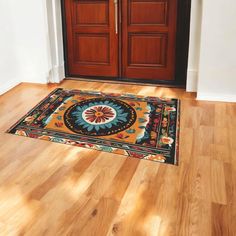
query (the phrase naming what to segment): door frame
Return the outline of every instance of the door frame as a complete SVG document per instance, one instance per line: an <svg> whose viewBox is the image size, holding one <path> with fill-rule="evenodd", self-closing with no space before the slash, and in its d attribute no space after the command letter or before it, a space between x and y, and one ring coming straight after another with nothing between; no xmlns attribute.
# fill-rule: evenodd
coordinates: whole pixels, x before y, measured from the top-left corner
<svg viewBox="0 0 236 236"><path fill-rule="evenodd" d="M177 19L176 47L175 66L175 79L171 81L156 80L138 79L134 79L119 77L83 76L81 75L82 78L86 78L96 80L100 80L120 82L126 82L150 84L162 84L178 86L182 86L186 87L187 75L188 62L189 44L190 22L191 6L191 0L178 0ZM61 0L62 22L63 40L63 44L65 67L65 77L73 77L78 78L79 75L74 75L69 73L67 60L68 56L67 51L67 37L66 28L65 5L65 0ZM123 0L119 0L119 4L120 2Z"/></svg>

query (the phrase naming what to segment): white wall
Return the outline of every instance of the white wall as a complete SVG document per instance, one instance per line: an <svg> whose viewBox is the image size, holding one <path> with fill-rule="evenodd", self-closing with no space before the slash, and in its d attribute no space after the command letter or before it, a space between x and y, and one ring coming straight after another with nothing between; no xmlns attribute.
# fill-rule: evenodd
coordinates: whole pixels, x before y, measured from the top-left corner
<svg viewBox="0 0 236 236"><path fill-rule="evenodd" d="M214 6L211 1L203 1L202 31L201 36L200 61L199 68L198 93L198 99L206 100L227 101L236 102L236 2L233 0L224 1L220 0L214 0Z"/></svg>
<svg viewBox="0 0 236 236"><path fill-rule="evenodd" d="M0 23L0 94L5 92L19 83L20 81L18 77L18 74L20 70L16 53L17 49L16 44L15 22L13 21L14 15L12 11L13 0L9 0L7 1L0 1L0 14L1 18Z"/></svg>
<svg viewBox="0 0 236 236"><path fill-rule="evenodd" d="M1 94L17 84L21 82L43 83L52 82L59 82L64 76L63 57L63 53L62 49L58 49L56 54L52 54L52 48L59 43L62 43L62 33L58 30L49 30L49 24L61 23L61 19L53 18L54 17L51 13L52 19L48 19L47 8L47 4L52 4L53 1L43 0L38 1L26 0L8 0L6 1L0 1L0 82L0 94ZM58 11L60 14L60 9L54 9L54 11ZM53 39L53 35L57 36Z"/></svg>
<svg viewBox="0 0 236 236"><path fill-rule="evenodd" d="M25 82L46 83L48 79L50 68L50 64L49 43L47 21L45 9L44 1L20 0L15 0L12 8L13 18L15 26L16 41L17 52L17 57L20 70L19 76L21 81Z"/></svg>
<svg viewBox="0 0 236 236"><path fill-rule="evenodd" d="M16 29L17 41L17 48L18 58L21 70L20 74L22 82L47 83L48 78L50 69L50 64L49 43L48 32L46 8L44 1L20 0L21 1L15 0L13 10Z"/></svg>

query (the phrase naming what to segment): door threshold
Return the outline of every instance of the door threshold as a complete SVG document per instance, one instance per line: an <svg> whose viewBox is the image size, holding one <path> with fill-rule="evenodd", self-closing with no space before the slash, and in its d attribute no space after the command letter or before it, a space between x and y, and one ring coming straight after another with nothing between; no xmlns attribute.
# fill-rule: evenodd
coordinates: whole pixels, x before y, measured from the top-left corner
<svg viewBox="0 0 236 236"><path fill-rule="evenodd" d="M69 76L65 77L65 80L85 81L88 82L99 82L103 83L120 84L134 85L143 86L150 86L163 87L178 88L182 88L186 89L186 85L182 85L178 84L177 85L175 81L155 81L143 79L133 79L117 77L97 77L91 76L93 77L88 76L78 77Z"/></svg>

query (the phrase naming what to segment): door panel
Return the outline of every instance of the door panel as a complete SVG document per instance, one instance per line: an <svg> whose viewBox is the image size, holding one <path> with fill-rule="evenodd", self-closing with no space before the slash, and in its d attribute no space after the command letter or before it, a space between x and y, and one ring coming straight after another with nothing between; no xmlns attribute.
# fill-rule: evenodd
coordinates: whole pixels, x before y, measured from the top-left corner
<svg viewBox="0 0 236 236"><path fill-rule="evenodd" d="M128 54L129 58L128 59L128 64L131 66L145 66L149 67L160 66L165 66L166 58L166 53L165 55L167 40L167 38L165 34L156 34L130 33L129 35L129 39L130 51ZM157 52L158 53L153 53L153 52Z"/></svg>
<svg viewBox="0 0 236 236"><path fill-rule="evenodd" d="M95 64L99 65L100 64L109 65L110 60L109 59L109 36L106 34L76 34L75 37L74 41L75 45L74 50L74 58L77 63L84 64Z"/></svg>
<svg viewBox="0 0 236 236"><path fill-rule="evenodd" d="M65 3L65 7L67 31L67 46L68 66L69 74L74 75L97 76L118 76L118 36L115 29L115 8L113 0L67 0Z"/></svg>
<svg viewBox="0 0 236 236"><path fill-rule="evenodd" d="M148 2L144 1L139 2L131 1L129 7L129 24L133 24L131 25L137 24L166 25L167 20L167 16L166 12L167 8L167 2L156 2L150 1Z"/></svg>
<svg viewBox="0 0 236 236"><path fill-rule="evenodd" d="M78 1L76 5L75 14L76 14L75 17L76 23L81 25L94 24L94 25L101 24L108 25L109 23L109 6L108 2L104 1L94 3L90 2L88 2Z"/></svg>
<svg viewBox="0 0 236 236"><path fill-rule="evenodd" d="M176 30L177 4L177 0L124 0L122 6L122 42L123 46L122 51L123 76L129 78L135 78L163 80L174 80L175 68L175 52Z"/></svg>

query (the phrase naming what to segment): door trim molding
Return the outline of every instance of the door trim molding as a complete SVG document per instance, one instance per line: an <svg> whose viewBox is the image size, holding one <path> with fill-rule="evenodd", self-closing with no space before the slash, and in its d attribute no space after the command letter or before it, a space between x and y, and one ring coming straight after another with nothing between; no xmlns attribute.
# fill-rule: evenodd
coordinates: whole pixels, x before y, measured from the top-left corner
<svg viewBox="0 0 236 236"><path fill-rule="evenodd" d="M177 26L176 45L176 56L175 69L176 67L175 74L175 80L177 84L185 85L186 87L187 75L188 65L189 43L190 26L191 4L191 0L178 0Z"/></svg>
<svg viewBox="0 0 236 236"><path fill-rule="evenodd" d="M105 77L83 76L81 74L81 77L101 80L101 79L106 80L111 80L133 82L137 83L164 84L180 86L186 86L187 76L188 63L189 43L190 24L191 4L191 0L178 0L177 26L176 41L176 45L175 80L171 81L160 81L162 80L155 81L153 80L149 81L145 79L130 79L118 77L113 78L109 77ZM67 39L66 30L65 7L65 0L60 0L61 2L62 19L63 39L64 60L65 62L65 77L80 77L78 75L69 74L68 68L67 53Z"/></svg>

